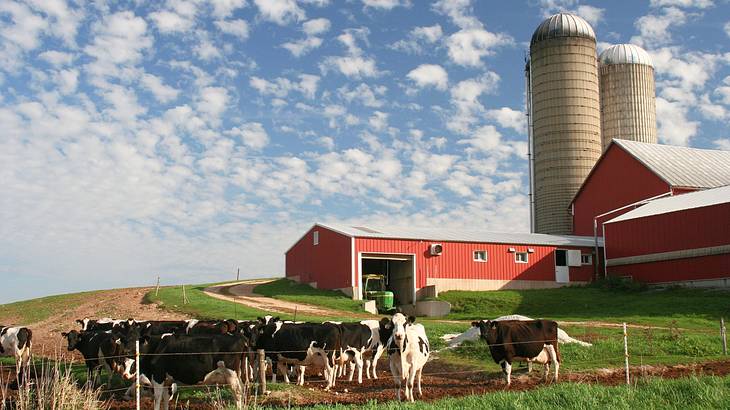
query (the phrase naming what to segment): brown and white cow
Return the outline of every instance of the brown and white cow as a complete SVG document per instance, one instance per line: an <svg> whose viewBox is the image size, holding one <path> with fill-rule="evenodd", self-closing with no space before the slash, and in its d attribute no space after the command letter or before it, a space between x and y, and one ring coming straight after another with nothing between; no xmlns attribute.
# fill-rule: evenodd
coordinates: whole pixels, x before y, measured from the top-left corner
<svg viewBox="0 0 730 410"><path fill-rule="evenodd" d="M558 381L560 362L560 357L558 345L558 326L556 322L547 320L516 321L495 321L484 320L476 322L472 322L472 326L480 328L480 338L487 342L494 362L501 365L506 378L507 386L511 384L512 361L523 361L539 363L544 365L544 379L548 379L550 363L554 364L554 370L555 374L554 381Z"/></svg>
<svg viewBox="0 0 730 410"><path fill-rule="evenodd" d="M412 316L407 318L401 313L396 313L391 319L385 318L380 321L380 335L390 335L387 345L391 373L398 387L397 396L400 401L402 384L405 384L405 400L415 402L413 392L414 386L418 388L418 396L422 397L421 381L423 367L427 362L430 355L430 345L424 327L420 324L414 324L416 319Z"/></svg>

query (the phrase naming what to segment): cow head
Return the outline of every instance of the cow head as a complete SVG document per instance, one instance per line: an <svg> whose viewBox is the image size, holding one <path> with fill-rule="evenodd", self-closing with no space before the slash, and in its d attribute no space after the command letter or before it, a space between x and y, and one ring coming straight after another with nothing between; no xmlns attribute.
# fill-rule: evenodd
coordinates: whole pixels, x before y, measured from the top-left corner
<svg viewBox="0 0 730 410"><path fill-rule="evenodd" d="M71 351L75 350L81 338L81 334L77 331L73 330L69 332L62 332L61 334L67 341L67 351Z"/></svg>
<svg viewBox="0 0 730 410"><path fill-rule="evenodd" d="M392 327L392 338L395 343L399 349L403 350L403 344L405 340L406 336L406 331L407 327L415 322L416 318L413 316L406 317L403 313L396 313L390 320Z"/></svg>
<svg viewBox="0 0 730 410"><path fill-rule="evenodd" d="M477 327L480 331L480 338L489 344L493 344L496 343L496 330L498 323L497 321L483 320L472 322L472 327Z"/></svg>

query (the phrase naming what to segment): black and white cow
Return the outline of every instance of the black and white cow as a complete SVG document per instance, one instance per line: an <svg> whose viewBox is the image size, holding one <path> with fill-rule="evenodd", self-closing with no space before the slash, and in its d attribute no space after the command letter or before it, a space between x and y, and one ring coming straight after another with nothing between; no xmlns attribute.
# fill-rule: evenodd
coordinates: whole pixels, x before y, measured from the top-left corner
<svg viewBox="0 0 730 410"><path fill-rule="evenodd" d="M118 320L110 318L92 319L86 317L83 319L78 319L75 321L81 325L81 331L107 331L111 330L120 325L124 324L126 325L130 323L130 320Z"/></svg>
<svg viewBox="0 0 730 410"><path fill-rule="evenodd" d="M337 324L329 323L318 324L310 323L287 323L273 319L260 328L257 349L264 349L267 357L272 361L272 378L275 383L277 371L283 374L285 382L289 382L287 365L296 366L299 373L297 384L304 385L304 371L306 366L322 367L327 385L325 389L329 389L335 386L335 356L340 350L341 331Z"/></svg>
<svg viewBox="0 0 730 410"><path fill-rule="evenodd" d="M154 405L155 410L159 410L162 402L167 410L169 403L169 392L167 387L176 382L190 385L203 384L226 384L230 385L236 397L238 409L242 404L243 386L240 378L243 360L243 352L248 351L248 341L241 334L231 335L227 334L215 335L193 335L175 334L161 338L149 364L149 378L153 387L155 396Z"/></svg>
<svg viewBox="0 0 730 410"><path fill-rule="evenodd" d="M375 320L357 322L327 322L336 324L340 327L341 333L340 351L336 361L338 376L342 376L345 369L345 364L350 363L348 382L353 380L355 370L358 370L358 383L362 384L362 370L365 365L367 378L370 378L371 365L373 368L373 376L377 378L375 368L378 359L384 350L384 343L380 342L379 331L379 322Z"/></svg>
<svg viewBox="0 0 730 410"><path fill-rule="evenodd" d="M16 376L18 381L22 380L25 371L29 369L31 357L32 343L32 332L29 328L23 327L4 326L0 325L0 356L10 356L15 358L16 368Z"/></svg>
<svg viewBox="0 0 730 410"><path fill-rule="evenodd" d="M401 388L405 383L405 399L414 402L414 386L418 388L419 397L422 397L421 381L423 368L427 362L430 355L430 344L426 335L425 328L420 324L415 324L415 317L411 316L407 318L401 313L397 313L390 319L385 318L380 321L381 334L391 334L387 344L387 348L389 355L389 362L392 375L398 387L397 394L398 399L401 400Z"/></svg>
<svg viewBox="0 0 730 410"><path fill-rule="evenodd" d="M500 364L506 377L507 386L511 385L512 361L523 361L539 363L544 365L544 377L547 382L549 373L550 363L554 364L555 381L558 381L560 362L560 357L558 343L558 325L555 321L543 320L537 320L523 321L519 320L509 321L495 321L484 320L477 322L472 322L472 325L479 328L481 337L488 345L495 363Z"/></svg>
<svg viewBox="0 0 730 410"><path fill-rule="evenodd" d="M103 367L109 372L108 381L110 380L114 372L119 373L123 378L129 380L135 376L130 372L131 363L128 358L124 358L128 353L123 350L123 343L120 335L111 331L84 331L80 332L73 330L67 333L63 331L62 335L67 341L67 351L78 350L84 358L85 363L87 367L87 380L91 385L95 385Z"/></svg>

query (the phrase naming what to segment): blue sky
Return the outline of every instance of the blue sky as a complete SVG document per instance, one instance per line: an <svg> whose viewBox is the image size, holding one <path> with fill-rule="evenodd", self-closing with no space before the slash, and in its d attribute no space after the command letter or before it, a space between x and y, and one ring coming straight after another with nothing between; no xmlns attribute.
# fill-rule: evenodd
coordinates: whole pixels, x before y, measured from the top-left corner
<svg viewBox="0 0 730 410"><path fill-rule="evenodd" d="M573 11L590 22L597 34L599 51L613 43L632 42L647 49L655 61L660 142L706 148L730 149L730 4L725 0L578 1L572 0L483 1L327 0L263 0L86 2L61 0L0 1L0 277L0 303L41 295L88 289L153 284L159 274L164 284L204 282L232 278L239 266L245 277L282 275L285 250L315 221L465 227L497 231L528 231L526 136L524 116L524 58L533 29L546 17L558 11Z"/></svg>

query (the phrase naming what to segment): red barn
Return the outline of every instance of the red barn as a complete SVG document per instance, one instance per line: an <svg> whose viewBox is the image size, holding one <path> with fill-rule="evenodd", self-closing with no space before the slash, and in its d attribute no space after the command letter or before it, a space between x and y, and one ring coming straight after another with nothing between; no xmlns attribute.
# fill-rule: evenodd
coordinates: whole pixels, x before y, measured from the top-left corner
<svg viewBox="0 0 730 410"><path fill-rule="evenodd" d="M649 283L680 283L702 286L730 286L730 186L700 191L672 197L657 199L602 224L605 234L606 268L609 274L630 277L638 281Z"/></svg>
<svg viewBox="0 0 730 410"><path fill-rule="evenodd" d="M445 229L429 229L352 226L332 224L314 224L286 253L286 277L322 289L339 289L356 299L362 299L362 275L376 273L386 275L388 287L394 292L398 305L415 304L416 300L448 290L480 290L546 288L590 281L594 273L595 247L594 237L563 236L539 234L507 233L503 234Z"/></svg>
<svg viewBox="0 0 730 410"><path fill-rule="evenodd" d="M570 210L573 216L573 234L578 235L594 235L594 218L597 217L598 235L602 235L600 228L602 223L632 209L629 205L663 195L667 196L699 190L719 187L730 184L730 151L710 150L646 143L614 139L593 168L574 198Z"/></svg>

